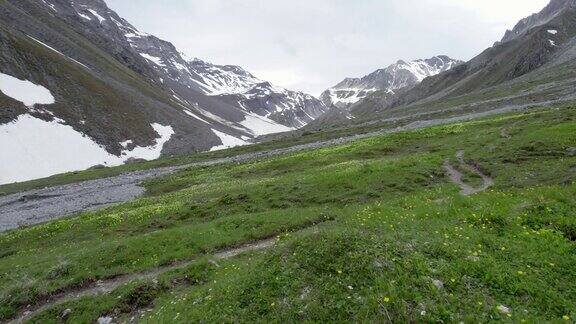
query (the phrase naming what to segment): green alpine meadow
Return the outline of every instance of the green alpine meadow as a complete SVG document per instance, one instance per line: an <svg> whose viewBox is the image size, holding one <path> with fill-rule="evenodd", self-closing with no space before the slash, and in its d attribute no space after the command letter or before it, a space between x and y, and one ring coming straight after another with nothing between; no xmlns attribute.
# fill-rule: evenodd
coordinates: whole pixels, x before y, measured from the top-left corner
<svg viewBox="0 0 576 324"><path fill-rule="evenodd" d="M102 316L112 316L119 321L164 322L293 322L297 321L418 322L570 322L576 314L576 259L574 240L576 236L576 188L574 184L576 161L572 146L576 141L576 109L571 105L381 136L347 144L244 163L209 167L194 167L145 183L146 196L133 202L9 232L0 235L1 315L4 321L22 315L28 305L44 305L26 320L32 323L60 322L67 309L67 322L92 323ZM462 195L460 185L446 177L445 164L464 169L455 154L463 150L463 160L494 180L493 186L471 196ZM88 294L77 299L65 292L81 293L107 283L114 284L106 295ZM461 181L473 187L481 186L481 178L468 171ZM245 251L228 258L221 253L244 247ZM261 249L249 247L271 238L273 242ZM152 277L141 276L156 271Z"/></svg>
<svg viewBox="0 0 576 324"><path fill-rule="evenodd" d="M576 324L576 0L407 0L351 1L329 0L184 0L162 1L108 0L1 0L0 5L0 324L366 323L512 323Z"/></svg>

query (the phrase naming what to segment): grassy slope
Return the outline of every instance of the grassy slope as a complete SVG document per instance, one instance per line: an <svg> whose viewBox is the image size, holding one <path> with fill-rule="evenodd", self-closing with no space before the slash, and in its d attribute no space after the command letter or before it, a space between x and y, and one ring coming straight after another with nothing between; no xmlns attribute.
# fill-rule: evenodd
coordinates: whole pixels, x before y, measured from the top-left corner
<svg viewBox="0 0 576 324"><path fill-rule="evenodd" d="M385 126L382 125L373 125L371 126L359 127L352 129L340 129L317 132L291 133L256 144L247 146L237 147L221 151L197 153L183 156L161 158L153 161L143 162L101 169L77 171L60 174L45 178L18 183L0 185L0 196L10 194L31 190L103 178L111 177L128 172L152 169L154 168L184 165L214 159L236 156L242 154L266 151L298 145L323 141L364 133L380 130ZM400 126L396 124L384 125L386 126L393 127Z"/></svg>
<svg viewBox="0 0 576 324"><path fill-rule="evenodd" d="M0 235L0 318L10 317L16 309L60 289L124 273L139 271L245 242L307 227L323 219L333 221L288 235L281 235L279 245L270 251L221 262L219 267L203 260L190 268L164 275L158 283L133 283L108 296L87 298L50 309L35 319L38 323L54 322L64 308L74 309L68 320L75 322L92 321L104 314L126 314L141 306L154 309L145 318L151 322L340 320L405 321L488 321L502 319L544 321L576 316L575 194L574 177L576 158L566 155L567 148L576 146L576 108L567 108L527 114L502 116L491 119L384 136L335 147L300 153L252 163L191 169L147 183L149 196L135 202ZM466 160L473 160L496 180L496 186L489 191L469 198L458 196L458 188L447 182L442 169L443 160L453 159L456 150L464 148ZM505 316L495 309L504 304L513 311ZM445 287L437 290L432 280L441 280ZM500 135L504 127L511 138Z"/></svg>
<svg viewBox="0 0 576 324"><path fill-rule="evenodd" d="M167 166L180 165L207 160L207 159L224 157L247 153L279 148L325 140L362 133L366 133L388 127L391 128L401 126L420 119L448 118L474 112L488 111L494 108L493 104L484 107L466 106L464 113L457 110L450 112L444 110L448 107L455 107L459 105L475 103L484 100L516 95L533 90L544 85L556 82L566 82L574 78L574 61L562 65L545 69L542 73L528 76L516 80L512 83L500 88L491 88L465 95L424 104L417 104L413 106L390 109L383 113L383 117L399 117L426 112L426 116L409 118L400 122L382 122L371 124L354 125L353 127L338 127L328 128L320 132L315 131L295 132L281 136L272 137L273 140L251 146L234 148L226 151L202 153L172 158L163 158L153 161L97 170L89 170L56 175L51 177L14 184L0 185L0 195L9 194L29 190L113 176L127 172ZM526 103L523 98L518 102L509 102L508 104ZM551 93L552 99L557 97L557 93ZM367 120L374 121L374 117L372 116ZM541 92L537 97L544 96Z"/></svg>

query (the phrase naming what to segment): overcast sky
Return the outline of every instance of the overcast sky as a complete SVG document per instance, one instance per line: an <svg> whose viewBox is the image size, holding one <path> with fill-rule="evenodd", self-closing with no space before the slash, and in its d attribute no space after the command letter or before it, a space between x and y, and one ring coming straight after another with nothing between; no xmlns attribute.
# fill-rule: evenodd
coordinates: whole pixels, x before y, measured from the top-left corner
<svg viewBox="0 0 576 324"><path fill-rule="evenodd" d="M459 59L468 60L501 38L506 29L513 27L518 20L543 8L550 0L164 0L160 1L140 0L106 0L109 6L139 29L174 43L181 52L213 63L240 65L257 76L281 86L318 95L325 89L348 77L359 77L403 59L408 60L443 54Z"/></svg>

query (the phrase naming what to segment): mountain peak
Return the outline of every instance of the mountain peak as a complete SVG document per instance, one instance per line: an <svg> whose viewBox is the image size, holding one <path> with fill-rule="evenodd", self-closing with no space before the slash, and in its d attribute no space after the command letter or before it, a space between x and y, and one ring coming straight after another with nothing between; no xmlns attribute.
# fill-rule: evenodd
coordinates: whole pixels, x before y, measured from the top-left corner
<svg viewBox="0 0 576 324"><path fill-rule="evenodd" d="M432 76L448 70L462 62L463 61L453 59L445 55L440 55L427 59L420 59L412 61L408 61L400 59L395 63L385 68L377 70L361 78L347 78L335 86L327 90L322 94L321 99L328 106L335 106L339 108L348 108L352 105L363 99L369 94L373 92L382 91L392 94L414 86L428 76Z"/></svg>
<svg viewBox="0 0 576 324"><path fill-rule="evenodd" d="M543 9L539 12L531 15L519 21L512 30L507 30L500 43L504 43L515 39L522 34L535 27L543 25L547 23L566 10L576 8L576 0L551 0L551 2Z"/></svg>
<svg viewBox="0 0 576 324"><path fill-rule="evenodd" d="M311 96L277 87L266 81L259 79L238 65L217 65L183 54L172 43L140 31L112 10L101 0L0 0L0 42L3 48L0 63L0 73L43 86L53 94L56 102L34 110L23 104L15 104L15 109L0 111L0 128L7 123L32 120L46 128L64 130L79 138L87 138L94 147L94 155L83 154L87 160L70 168L84 168L103 163L102 157L121 164L128 157L152 159L164 155L176 155L224 148L245 143L258 136L302 127L325 112L327 108L321 101ZM39 161L46 159L46 176L51 175L49 157L39 157ZM15 165L27 158L23 155L13 157ZM0 100L8 100L4 94L0 91ZM44 121L50 119L59 121L52 123ZM71 171L76 169L64 169L59 171Z"/></svg>

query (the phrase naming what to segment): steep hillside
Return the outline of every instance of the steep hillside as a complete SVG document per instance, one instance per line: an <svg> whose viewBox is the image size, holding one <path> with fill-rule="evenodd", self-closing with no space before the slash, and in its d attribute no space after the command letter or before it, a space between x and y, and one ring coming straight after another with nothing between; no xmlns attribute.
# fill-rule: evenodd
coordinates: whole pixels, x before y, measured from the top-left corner
<svg viewBox="0 0 576 324"><path fill-rule="evenodd" d="M247 100L228 101L241 112L254 113L266 119L266 114L273 119L278 116L272 112L286 111L286 115L309 115L317 118L320 102L311 96L272 86L262 90L262 84L266 83L238 66L212 64L196 58L191 58L177 50L174 45L149 34L141 32L106 6L102 0L86 0L70 2L71 10L67 6L69 1L64 1L62 7L58 4L61 0L49 6L61 17L96 43L134 70L142 73L153 83L169 92L178 101L193 105L197 102L198 92L211 97L220 96L239 96ZM226 107L222 109L215 109L208 106L209 112L236 123L237 114ZM278 118L280 124L291 127L292 125L303 126L310 118L299 120L287 118ZM276 103L267 106L249 101L255 95ZM256 133L261 133L260 129L249 129ZM146 70L153 70L156 74L150 74ZM300 101L298 97L305 97L305 101ZM241 113L240 120L246 115ZM320 107L321 112L326 108ZM48 0L44 3L50 4Z"/></svg>
<svg viewBox="0 0 576 324"><path fill-rule="evenodd" d="M0 234L0 290L0 321L18 319L38 323L115 323L278 322L486 322L569 323L576 315L576 293L572 283L576 280L575 223L576 110L573 106L517 114L380 136L337 146L248 162L189 168L178 173L145 183L149 198Z"/></svg>
<svg viewBox="0 0 576 324"><path fill-rule="evenodd" d="M542 21L534 27L522 33L508 41L496 44L468 62L459 66L436 77L427 79L396 101L393 106L405 105L425 98L432 99L437 99L461 95L484 88L497 85L524 75L541 67L547 63L553 61L556 53L562 51L564 46L571 47L570 41L576 34L576 7L566 6L547 21ZM563 3L572 3L572 0L567 1Z"/></svg>
<svg viewBox="0 0 576 324"><path fill-rule="evenodd" d="M324 130L329 128L350 127L360 127L379 124L393 125L399 122L414 122L450 116L463 116L489 112L506 111L528 107L575 100L576 73L574 59L576 55L576 9L571 1L553 1L543 12L555 12L551 15L541 13L533 17L547 17L551 20L537 19L532 28L520 33L517 27L518 36L506 42L500 42L489 48L471 60L435 76L429 77L400 95L391 98L386 91L375 91L349 108L351 113L327 114L309 125L306 130Z"/></svg>
<svg viewBox="0 0 576 324"><path fill-rule="evenodd" d="M504 43L512 40L523 34L533 28L547 23L566 9L572 9L576 8L576 1L572 0L552 0L547 6L538 13L536 13L519 21L512 30L507 30L501 42Z"/></svg>
<svg viewBox="0 0 576 324"><path fill-rule="evenodd" d="M107 7L103 1L33 0L0 2L0 74L15 84L22 82L40 86L54 98L53 102L32 102L27 104L9 89L13 85L7 81L0 82L0 142L12 144L13 149L0 160L0 183L24 180L56 173L87 168L98 164L115 165L131 160L211 150L246 144L259 135L292 130L305 124L321 114L326 109L320 101L307 95L273 87L274 91L260 89L263 82L239 67L214 65L182 56L170 43L139 31ZM27 129L44 129L31 137ZM236 101L224 96L240 96Z"/></svg>

